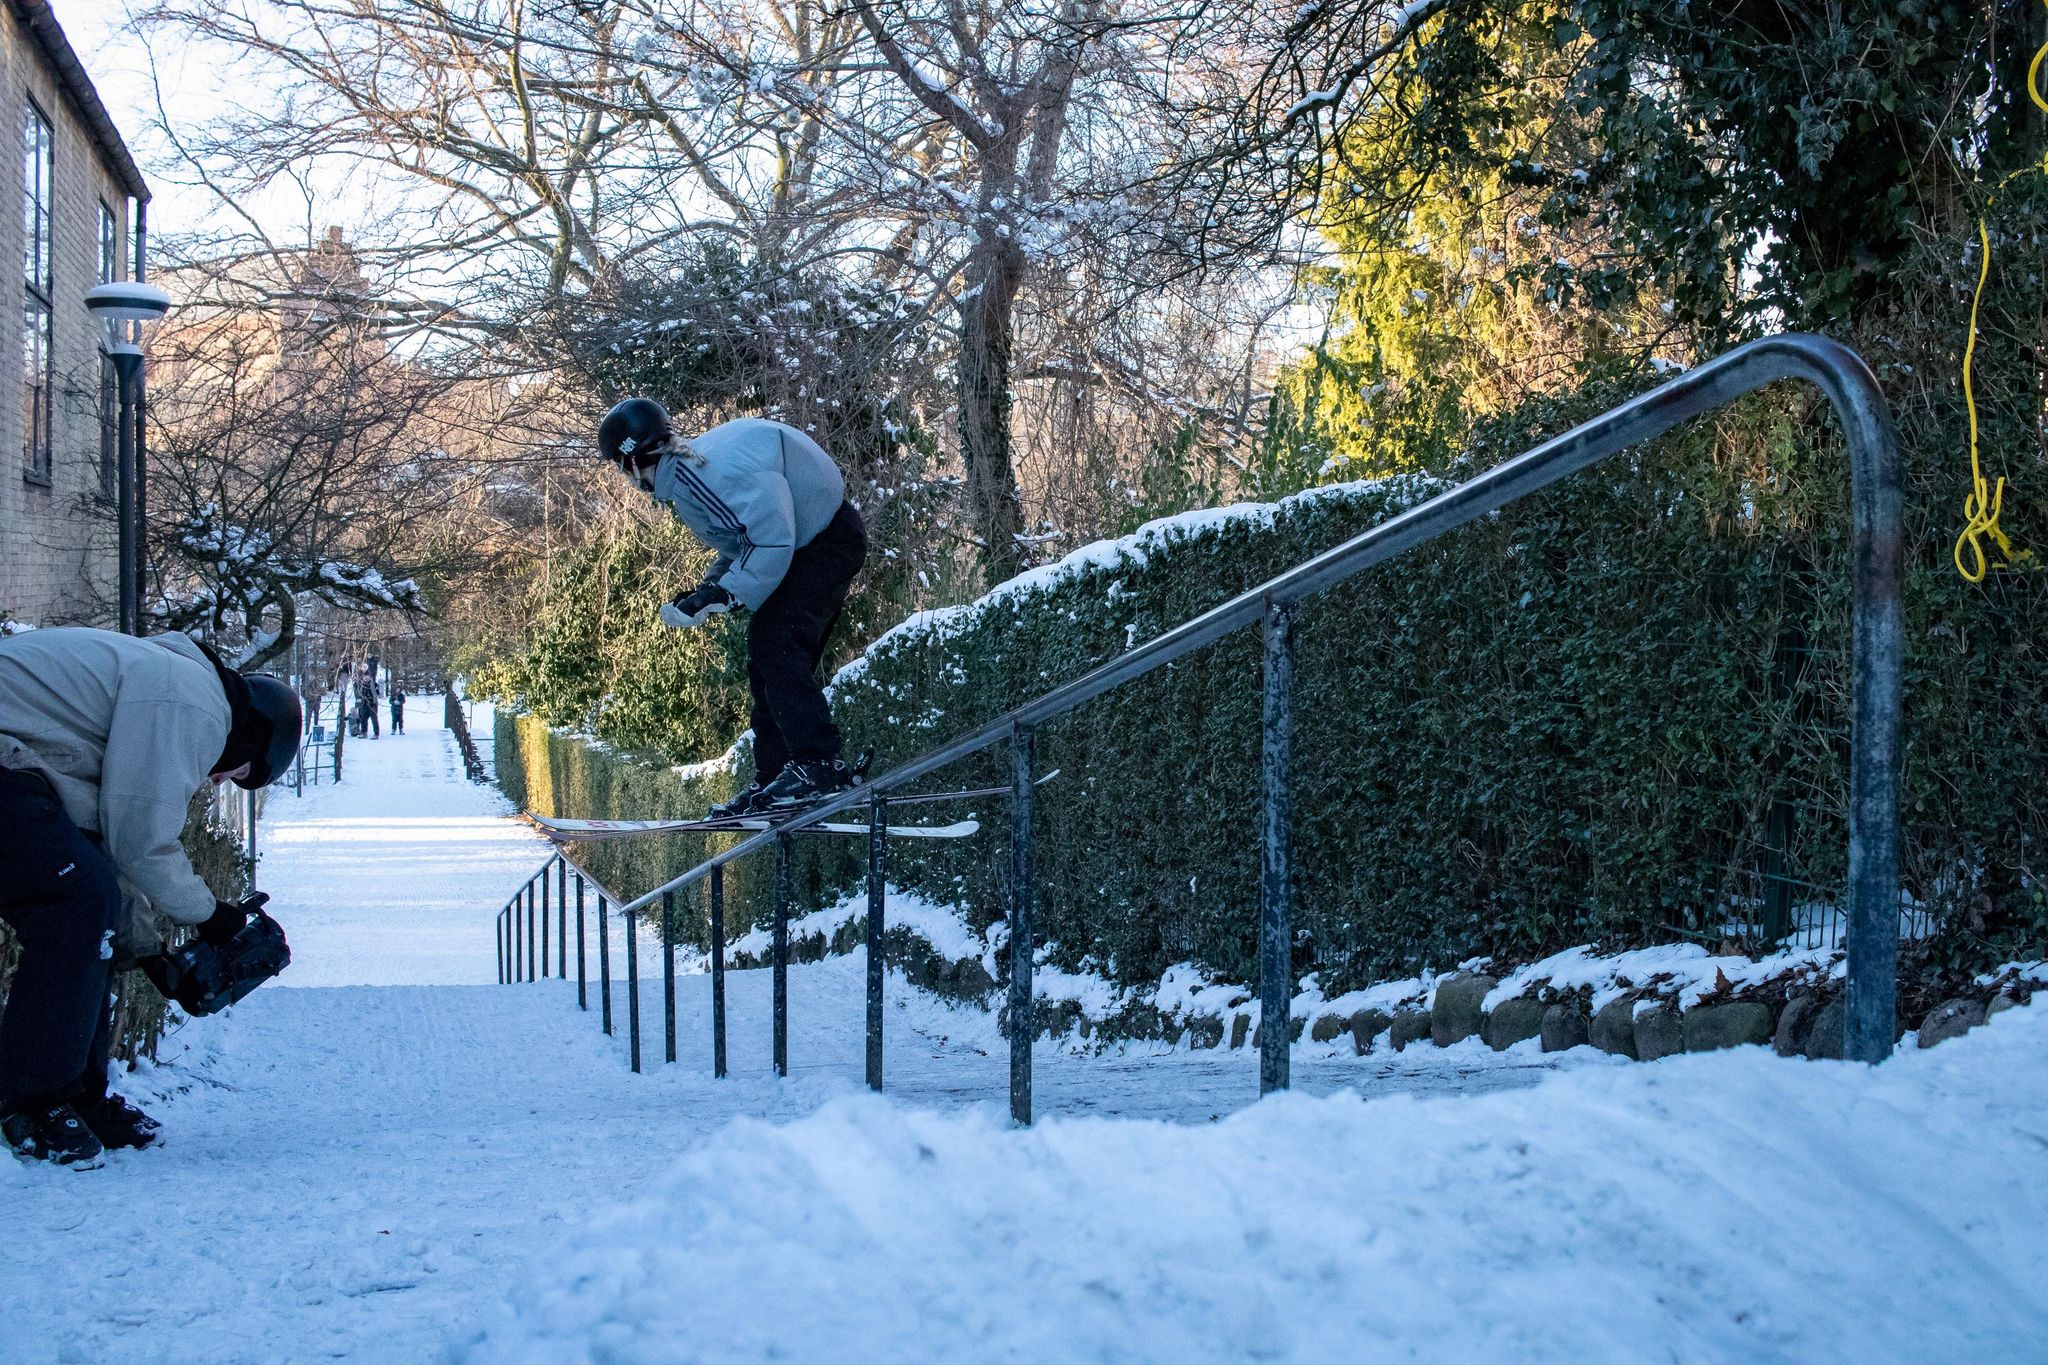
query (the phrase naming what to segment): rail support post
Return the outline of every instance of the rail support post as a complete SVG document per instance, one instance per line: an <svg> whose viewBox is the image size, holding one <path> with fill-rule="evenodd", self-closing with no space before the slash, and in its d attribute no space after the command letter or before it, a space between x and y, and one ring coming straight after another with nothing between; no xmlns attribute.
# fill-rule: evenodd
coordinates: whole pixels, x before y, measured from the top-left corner
<svg viewBox="0 0 2048 1365"><path fill-rule="evenodd" d="M513 901L509 903L505 913L508 921L509 954L508 969L508 983L518 983L522 948L519 907L519 898L516 893Z"/></svg>
<svg viewBox="0 0 2048 1365"><path fill-rule="evenodd" d="M790 895L790 840L788 835L779 835L776 841L776 861L773 934L773 1063L777 1076L788 1076L787 1018L788 915Z"/></svg>
<svg viewBox="0 0 2048 1365"><path fill-rule="evenodd" d="M635 1074L642 1072L639 994L639 978L637 961L638 915L630 911L625 917L627 958L629 1037L631 1068Z"/></svg>
<svg viewBox="0 0 2048 1365"><path fill-rule="evenodd" d="M600 938L599 957L602 1032L607 1036L613 1036L614 1026L611 991L611 978L609 948L609 909L606 897L601 890L597 897L598 929Z"/></svg>
<svg viewBox="0 0 2048 1365"><path fill-rule="evenodd" d="M539 892L539 955L538 978L545 978L551 963L549 935L550 931L550 874L552 865L544 866L536 878Z"/></svg>
<svg viewBox="0 0 2048 1365"><path fill-rule="evenodd" d="M886 800L879 792L870 796L866 938L866 1084L875 1092L883 1090L883 1046L885 969L883 945L885 904Z"/></svg>
<svg viewBox="0 0 2048 1365"><path fill-rule="evenodd" d="M536 933L535 912L535 891L534 884L531 880L526 884L525 893L527 918L526 931L526 979L529 983L536 979L535 937Z"/></svg>
<svg viewBox="0 0 2048 1365"><path fill-rule="evenodd" d="M576 926L578 999L579 1009L587 1011L587 974L585 912L585 880L579 871L576 876Z"/></svg>
<svg viewBox="0 0 2048 1365"><path fill-rule="evenodd" d="M558 976L566 981L568 962L568 877L569 865L565 856L557 860L557 894L556 898L558 925Z"/></svg>
<svg viewBox="0 0 2048 1365"><path fill-rule="evenodd" d="M1291 768L1293 647L1291 608L1269 600L1264 617L1264 690L1262 724L1261 906L1259 948L1261 1019L1260 1060L1260 1094L1290 1087L1292 965L1291 896L1292 887Z"/></svg>
<svg viewBox="0 0 2048 1365"><path fill-rule="evenodd" d="M674 1063L677 1058L674 892L664 892L662 898L662 927L665 1034L665 1062Z"/></svg>
<svg viewBox="0 0 2048 1365"><path fill-rule="evenodd" d="M724 887L723 864L712 867L709 879L709 900L711 964L712 1018L714 1078L724 1078L727 1073L726 1040Z"/></svg>
<svg viewBox="0 0 2048 1365"><path fill-rule="evenodd" d="M500 915L496 917L494 926L496 938L496 961L499 984L505 984L505 966L506 962L505 941L505 916L502 910Z"/></svg>
<svg viewBox="0 0 2048 1365"><path fill-rule="evenodd" d="M1009 994L1010 1092L1012 1119L1021 1126L1032 1122L1032 1054L1036 1030L1034 1000L1035 931L1033 922L1034 880L1032 850L1033 731L1021 723L1013 726L1011 747L1013 844L1010 907L1010 971Z"/></svg>

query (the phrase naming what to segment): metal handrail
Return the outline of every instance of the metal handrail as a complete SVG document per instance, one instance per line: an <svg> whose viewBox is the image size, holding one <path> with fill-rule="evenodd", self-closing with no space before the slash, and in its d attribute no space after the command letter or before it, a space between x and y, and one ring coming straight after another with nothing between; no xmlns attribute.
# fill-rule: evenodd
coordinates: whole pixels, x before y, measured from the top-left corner
<svg viewBox="0 0 2048 1365"><path fill-rule="evenodd" d="M549 976L549 874L560 873L554 883L558 944L553 975L568 978L569 878L575 878L575 934L579 1009L587 1010L589 990L585 912L586 890L595 889L599 948L599 988L603 1032L609 1037L614 1032L611 987L609 907L623 904L622 898L562 852L555 852L525 880L497 916L498 981L504 985ZM726 1072L722 877L714 876L711 908L714 1074L722 1078ZM666 1061L677 1060L674 903L670 896L664 900L663 934ZM642 1070L637 919L628 914L626 950L630 1065L635 1074ZM524 926L519 916L524 901Z"/></svg>
<svg viewBox="0 0 2048 1365"><path fill-rule="evenodd" d="M720 872L725 865L775 843L777 850L777 1069L786 1071L781 974L789 835L864 802L870 805L870 950L879 951L879 845L886 794L1006 739L1013 745L1013 821L1016 836L1011 915L1012 1112L1020 1122L1029 1122L1033 936L1030 897L1031 734L1036 726L1256 621L1264 621L1266 678L1262 752L1261 1011L1265 1021L1286 1020L1290 1000L1291 826L1290 818L1292 607L1305 598L1773 381L1797 378L1813 383L1830 402L1844 431L1851 464L1854 586L1852 745L1849 814L1849 926L1845 1056L1873 1063L1889 1053L1895 1037L1898 868L1897 778L1902 664L1902 499L1890 413L1873 375L1855 352L1825 337L1787 333L1743 345L1381 524L928 752L736 843L621 908L629 914ZM1288 1026L1261 1029L1261 1090L1288 1085ZM870 1084L879 1087L876 1005L871 985Z"/></svg>

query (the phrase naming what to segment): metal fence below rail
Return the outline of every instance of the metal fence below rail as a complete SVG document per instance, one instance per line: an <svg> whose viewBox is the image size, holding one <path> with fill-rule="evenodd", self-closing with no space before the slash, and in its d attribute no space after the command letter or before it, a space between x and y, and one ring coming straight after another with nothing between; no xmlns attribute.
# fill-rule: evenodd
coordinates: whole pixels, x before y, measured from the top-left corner
<svg viewBox="0 0 2048 1365"><path fill-rule="evenodd" d="M643 1069L640 938L639 916L613 914L623 899L561 853L554 854L524 882L496 916L497 981L507 984L554 978L568 980L572 933L578 1008L588 1011L594 983L604 1035L614 1036L612 924L615 917L624 923L625 996L630 1064L636 1074ZM714 1076L727 1075L724 958L723 876L709 879L709 912L712 948L712 1056ZM666 899L660 933L662 958L664 1058L671 1063L678 1060L675 909L673 896ZM779 1073L787 1075L786 1048L779 1040L776 1052ZM595 941L595 982L592 978L592 937ZM778 1006L777 1018L787 1017Z"/></svg>
<svg viewBox="0 0 2048 1365"><path fill-rule="evenodd" d="M1006 742L1011 750L1012 853L1008 1009L1012 1116L1030 1123L1034 1010L1033 738L1036 727L1138 677L1257 622L1265 635L1261 759L1259 1004L1262 1021L1286 1020L1292 996L1292 698L1296 603L1771 382L1797 377L1816 385L1828 399L1847 440L1851 470L1854 595L1846 919L1848 948L1844 1055L1853 1060L1878 1062L1893 1046L1899 913L1897 781L1902 675L1902 500L1889 410L1869 370L1852 351L1826 338L1793 334L1761 339L1735 349L1389 520L904 764L737 842L653 890L618 907L627 917L633 1065L640 1067L636 912L660 902L668 1059L675 1059L674 958L675 895L700 880L709 883L715 1070L725 1074L723 869L726 863L772 846L777 857L773 914L773 1057L777 1074L787 1075L787 972L790 838L859 803L868 805L867 1082L881 1089L883 890L889 793L970 755ZM536 922L545 970L547 873L571 865L558 854L523 886L525 930L521 938L519 895L500 916L500 980L534 979ZM1289 1085L1291 1028L1260 1029L1260 1092ZM583 936L579 914L579 993Z"/></svg>

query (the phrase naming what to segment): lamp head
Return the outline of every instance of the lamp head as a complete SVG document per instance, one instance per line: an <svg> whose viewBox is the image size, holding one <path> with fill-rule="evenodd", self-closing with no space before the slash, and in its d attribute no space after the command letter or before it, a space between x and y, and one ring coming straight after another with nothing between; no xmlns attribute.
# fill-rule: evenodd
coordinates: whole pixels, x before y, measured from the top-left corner
<svg viewBox="0 0 2048 1365"><path fill-rule="evenodd" d="M87 291L85 298L87 309L99 321L108 349L115 351L139 347L142 328L163 318L171 307L171 296L159 287L136 281L116 281L95 286Z"/></svg>

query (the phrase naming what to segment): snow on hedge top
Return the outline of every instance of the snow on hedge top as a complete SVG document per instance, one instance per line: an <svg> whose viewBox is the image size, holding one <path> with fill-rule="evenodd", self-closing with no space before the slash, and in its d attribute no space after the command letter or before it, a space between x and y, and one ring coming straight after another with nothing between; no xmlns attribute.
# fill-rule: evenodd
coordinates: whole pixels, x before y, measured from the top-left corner
<svg viewBox="0 0 2048 1365"><path fill-rule="evenodd" d="M1050 592L1088 573L1142 568L1154 553L1235 526L1270 527L1286 512L1300 510L1319 502L1378 494L1398 506L1410 506L1450 485L1444 479L1412 471L1379 479L1352 481L1313 488L1273 503L1250 502L1188 511L1148 522L1126 537L1095 541L1078 548L1056 562L1027 570L995 587L971 603L914 613L879 636L862 654L839 669L831 682L834 688L860 679L878 652L900 648L928 635L943 637L1002 607L1019 608L1022 598Z"/></svg>

